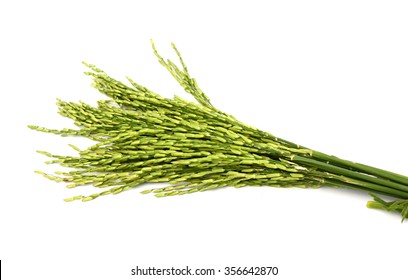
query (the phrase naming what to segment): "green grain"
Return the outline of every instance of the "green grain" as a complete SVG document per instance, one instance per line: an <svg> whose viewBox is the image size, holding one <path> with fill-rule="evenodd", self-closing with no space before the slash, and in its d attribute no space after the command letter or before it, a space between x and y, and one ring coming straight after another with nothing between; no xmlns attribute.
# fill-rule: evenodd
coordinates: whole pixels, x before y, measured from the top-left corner
<svg viewBox="0 0 408 280"><path fill-rule="evenodd" d="M76 195L64 201L89 201L101 196L112 194L118 194L146 183L167 182L171 186L141 191L145 194L152 193L158 197L181 195L227 187L257 186L314 188L323 186L357 189L362 191L395 197L395 201L388 202L373 194L373 201L368 202L367 207L401 213L403 220L408 217L408 177L373 167L341 159L298 145L242 123L233 117L213 107L207 95L199 88L196 80L192 78L177 48L172 44L181 66L160 56L152 41L153 51L160 64L165 67L186 92L191 94L198 103L190 102L176 96L172 99L165 98L127 77L128 85L109 76L102 70L91 64L83 63L90 70L84 73L93 79L92 86L110 99L98 101L95 107L82 102L69 102L57 100L60 115L72 119L78 129L51 129L29 124L29 129L65 136L79 136L91 139L97 143L83 150L71 144L69 146L77 152L77 156L58 155L43 151L37 152L51 159L45 162L69 168L69 171L59 171L52 174L37 171L35 172L53 181L69 183L66 187L71 188L90 185L102 191L88 196Z"/></svg>

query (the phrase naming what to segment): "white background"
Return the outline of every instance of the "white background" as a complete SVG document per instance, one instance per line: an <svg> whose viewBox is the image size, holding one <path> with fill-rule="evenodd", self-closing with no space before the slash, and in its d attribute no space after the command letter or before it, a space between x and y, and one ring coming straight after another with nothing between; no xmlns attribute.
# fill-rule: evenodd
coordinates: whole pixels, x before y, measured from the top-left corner
<svg viewBox="0 0 408 280"><path fill-rule="evenodd" d="M55 104L56 98L72 101L83 100L92 104L104 97L90 87L90 79L81 73L86 70L81 61L94 63L116 78L128 76L165 96L186 95L158 63L152 53L149 41L152 37L162 56L174 58L169 42L177 44L192 74L217 107L252 125L294 142L341 157L408 175L407 95L408 91L408 3L404 1L354 1L109 1L0 1L1 152L0 217L0 254L4 279L136 279L129 271L136 266L212 268L221 269L226 266L279 266L279 279L387 279L408 277L406 262L408 223L401 224L399 215L364 208L369 196L358 192L323 188L318 190L258 188L226 189L204 193L161 199L139 194L137 189L115 196L107 196L88 203L63 203L63 198L94 191L84 188L68 190L33 173L35 169L48 170L43 157L34 151L41 149L60 154L72 153L66 144L73 143L85 148L88 143L76 138L66 138L30 131L26 124L35 124L53 128L73 127L71 121L58 116ZM251 277L224 276L219 272L216 277L180 277L184 279L255 279ZM139 277L139 279L173 279L169 277Z"/></svg>

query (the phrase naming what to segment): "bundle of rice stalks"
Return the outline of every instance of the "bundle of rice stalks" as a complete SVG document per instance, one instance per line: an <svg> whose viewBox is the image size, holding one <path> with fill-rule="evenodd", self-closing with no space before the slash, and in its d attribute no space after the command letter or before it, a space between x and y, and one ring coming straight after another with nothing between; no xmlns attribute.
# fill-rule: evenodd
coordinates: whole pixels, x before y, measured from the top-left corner
<svg viewBox="0 0 408 280"><path fill-rule="evenodd" d="M59 114L73 120L78 129L50 129L32 125L28 126L34 130L66 136L79 136L88 138L98 142L84 150L71 146L78 151L78 156L66 156L51 154L44 151L38 152L53 159L46 163L55 163L72 169L51 174L35 171L49 179L59 182L69 182L68 189L88 184L99 189L97 193L87 196L78 195L64 200L69 201L77 200L88 201L104 195L117 194L145 183L168 182L169 186L146 191L142 193L153 193L159 197L186 194L225 187L259 186L316 188L322 186L357 189L372 194L374 201L368 202L367 207L400 212L404 220L408 215L408 177L373 167L341 159L298 145L247 125L212 106L209 99L198 86L196 80L192 78L177 48L172 45L179 59L180 67L170 60L166 60L161 57L152 43L154 53L160 62L187 92L195 98L197 103L189 102L177 96L172 99L165 98L128 78L129 86L110 77L103 71L93 65L84 63L91 71L85 73L93 78L93 86L110 99L98 101L96 108L82 102L77 103L58 100ZM391 196L398 200L391 202L386 202L375 194Z"/></svg>

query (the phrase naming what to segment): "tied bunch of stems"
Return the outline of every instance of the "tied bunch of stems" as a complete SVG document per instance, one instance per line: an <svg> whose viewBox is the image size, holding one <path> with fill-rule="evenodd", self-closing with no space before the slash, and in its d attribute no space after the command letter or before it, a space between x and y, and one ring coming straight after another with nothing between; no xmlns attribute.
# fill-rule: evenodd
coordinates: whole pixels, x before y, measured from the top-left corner
<svg viewBox="0 0 408 280"><path fill-rule="evenodd" d="M97 193L87 196L78 195L64 200L69 201L79 200L88 201L104 195L120 193L145 183L158 182L167 182L170 186L143 191L142 193L153 193L159 197L187 194L230 186L234 187L255 186L290 187L310 187L314 188L322 186L355 189L370 193L374 200L367 203L367 207L400 212L403 219L408 218L408 177L373 167L337 158L290 142L247 125L212 106L209 99L198 86L196 80L191 77L181 55L173 43L172 46L179 59L180 66L160 56L152 42L153 51L160 64L164 66L183 88L195 98L198 103L189 102L177 96L172 99L165 98L128 78L129 86L112 78L103 71L93 65L84 63L90 70L86 74L92 77L94 87L110 99L99 101L96 107L81 102L77 103L58 100L59 114L72 119L79 129L50 129L32 125L28 127L34 130L66 136L82 136L97 142L84 150L71 145L78 152L78 156L61 156L42 151L37 151L53 159L46 163L56 163L72 169L49 174L39 171L35 172L57 182L69 182L68 189L84 185L91 185L100 189ZM380 198L378 194L395 198L397 200L388 202Z"/></svg>

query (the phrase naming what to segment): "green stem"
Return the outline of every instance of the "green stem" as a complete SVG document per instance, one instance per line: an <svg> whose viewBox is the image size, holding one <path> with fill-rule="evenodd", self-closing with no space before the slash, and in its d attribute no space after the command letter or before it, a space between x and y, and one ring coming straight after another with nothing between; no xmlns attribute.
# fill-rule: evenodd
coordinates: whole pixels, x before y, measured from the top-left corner
<svg viewBox="0 0 408 280"><path fill-rule="evenodd" d="M346 160L320 152L305 147L280 138L269 135L268 139L269 138L281 143L289 147L294 148L310 150L312 151L312 158L345 168L356 171L362 172L386 179L394 181L408 186L408 176L406 176L385 170L378 168L359 163L351 162L353 161Z"/></svg>
<svg viewBox="0 0 408 280"><path fill-rule="evenodd" d="M332 164L337 165L348 168L353 170L362 172L386 179L391 180L408 186L408 177L392 172L381 169L366 165L342 159L319 152L313 151L312 157Z"/></svg>
<svg viewBox="0 0 408 280"><path fill-rule="evenodd" d="M379 191L387 193L393 196L408 198L408 186L397 183L380 178L357 172L352 171L338 166L333 165L329 163L319 161L314 159L301 156L294 156L293 161L299 164L317 168L334 174L351 178L359 180L365 182L366 186L374 191Z"/></svg>
<svg viewBox="0 0 408 280"><path fill-rule="evenodd" d="M323 184L327 186L352 189L372 193L376 192L374 193L390 196L397 198L404 199L408 199L408 193L393 189L380 185L375 184L368 182L350 178L343 176L335 175L323 172L317 171L313 171L312 174L316 174L319 177L324 179Z"/></svg>

